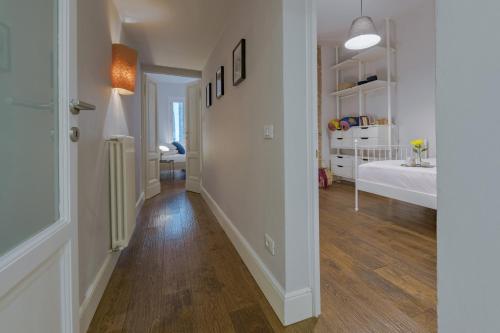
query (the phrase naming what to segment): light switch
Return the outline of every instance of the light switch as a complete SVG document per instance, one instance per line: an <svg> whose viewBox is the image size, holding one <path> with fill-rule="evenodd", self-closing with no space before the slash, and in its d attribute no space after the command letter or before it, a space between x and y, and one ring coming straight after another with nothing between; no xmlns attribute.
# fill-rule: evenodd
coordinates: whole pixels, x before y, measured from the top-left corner
<svg viewBox="0 0 500 333"><path fill-rule="evenodd" d="M265 125L264 128L264 138L269 140L274 138L274 126L272 125Z"/></svg>

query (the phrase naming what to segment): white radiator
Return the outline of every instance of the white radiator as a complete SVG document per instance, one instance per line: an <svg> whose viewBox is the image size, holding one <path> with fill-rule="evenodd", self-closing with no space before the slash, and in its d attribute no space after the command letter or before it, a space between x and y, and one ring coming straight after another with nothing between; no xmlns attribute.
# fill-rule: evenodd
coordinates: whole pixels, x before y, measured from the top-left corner
<svg viewBox="0 0 500 333"><path fill-rule="evenodd" d="M127 247L134 230L136 223L135 180L135 143L133 137L123 136L115 136L108 140L110 159L110 189L111 233L111 246L113 250L117 251Z"/></svg>

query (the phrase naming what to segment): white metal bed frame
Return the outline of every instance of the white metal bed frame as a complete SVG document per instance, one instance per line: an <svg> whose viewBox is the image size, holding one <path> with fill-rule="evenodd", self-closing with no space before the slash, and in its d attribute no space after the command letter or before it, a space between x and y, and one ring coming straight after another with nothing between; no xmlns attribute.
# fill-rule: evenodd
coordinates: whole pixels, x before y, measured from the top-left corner
<svg viewBox="0 0 500 333"><path fill-rule="evenodd" d="M358 179L358 169L360 164L359 160L366 161L395 160L405 160L414 155L412 147L406 146L367 146L359 145L357 140L355 140L354 168L355 188L355 211L359 211L359 191L363 191L406 202L433 209L437 208L437 196L399 188L388 185L381 184Z"/></svg>

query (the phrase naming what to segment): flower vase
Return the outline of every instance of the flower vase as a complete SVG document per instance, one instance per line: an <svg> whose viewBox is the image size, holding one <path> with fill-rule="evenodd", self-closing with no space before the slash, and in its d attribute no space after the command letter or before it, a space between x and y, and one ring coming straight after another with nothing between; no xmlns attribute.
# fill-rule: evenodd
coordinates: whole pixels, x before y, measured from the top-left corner
<svg viewBox="0 0 500 333"><path fill-rule="evenodd" d="M419 149L417 152L417 166L420 167L422 166L422 151Z"/></svg>

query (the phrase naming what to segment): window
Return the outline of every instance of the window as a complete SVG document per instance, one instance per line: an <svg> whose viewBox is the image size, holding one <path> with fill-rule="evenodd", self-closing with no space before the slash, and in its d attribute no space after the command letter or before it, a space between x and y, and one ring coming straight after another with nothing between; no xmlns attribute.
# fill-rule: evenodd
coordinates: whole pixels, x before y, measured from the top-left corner
<svg viewBox="0 0 500 333"><path fill-rule="evenodd" d="M185 145L185 139L184 116L184 101L172 101L173 119L173 127L172 131L173 135L173 141L177 141L183 145Z"/></svg>

